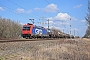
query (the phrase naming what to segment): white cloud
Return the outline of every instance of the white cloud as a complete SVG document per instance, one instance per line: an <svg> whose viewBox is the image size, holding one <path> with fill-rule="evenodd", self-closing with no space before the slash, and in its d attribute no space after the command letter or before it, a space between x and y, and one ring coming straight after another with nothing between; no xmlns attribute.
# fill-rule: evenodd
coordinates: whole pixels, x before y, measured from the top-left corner
<svg viewBox="0 0 90 60"><path fill-rule="evenodd" d="M54 22L51 20L49 20L49 24L52 24ZM48 21L45 22L48 24Z"/></svg>
<svg viewBox="0 0 90 60"><path fill-rule="evenodd" d="M54 20L68 20L72 17L66 13L58 13L57 16L54 17Z"/></svg>
<svg viewBox="0 0 90 60"><path fill-rule="evenodd" d="M66 13L59 13L54 17L50 17L46 19L52 20L56 20L65 21L70 20L70 18L76 19L72 17L68 14Z"/></svg>
<svg viewBox="0 0 90 60"><path fill-rule="evenodd" d="M57 5L56 5L52 3L53 4L50 4L43 9L44 12L56 12L57 9L58 11L58 9Z"/></svg>
<svg viewBox="0 0 90 60"><path fill-rule="evenodd" d="M56 16L47 18L48 19L52 21L53 22L49 24L53 26L56 28L58 27L60 29L64 29L62 28L66 29L64 28L70 28L70 19L71 17L72 21L74 20L78 20L74 17L72 17L67 13L58 13Z"/></svg>
<svg viewBox="0 0 90 60"><path fill-rule="evenodd" d="M79 20L74 17L71 17L71 20Z"/></svg>
<svg viewBox="0 0 90 60"><path fill-rule="evenodd" d="M4 8L0 7L0 11L4 11Z"/></svg>
<svg viewBox="0 0 90 60"><path fill-rule="evenodd" d="M49 20L53 20L52 16L51 18L50 16L48 19L47 17L47 21L49 18Z"/></svg>
<svg viewBox="0 0 90 60"><path fill-rule="evenodd" d="M73 20L79 20L74 17L72 17L67 13L59 13L55 16L53 17L48 17L47 19L52 20L56 21L54 20L65 21L70 21L70 17L72 21Z"/></svg>
<svg viewBox="0 0 90 60"><path fill-rule="evenodd" d="M37 7L35 8L33 9L35 10L40 10L42 9Z"/></svg>
<svg viewBox="0 0 90 60"><path fill-rule="evenodd" d="M17 8L16 11L16 13L20 14L25 12L25 10L21 8Z"/></svg>
<svg viewBox="0 0 90 60"><path fill-rule="evenodd" d="M59 13L54 17L53 17L46 18L54 22L50 23L56 26L66 25L70 25L69 21L70 23L70 18L72 18L69 14L65 13ZM75 18L74 17L74 19L75 19ZM62 21L63 21L63 22L62 23Z"/></svg>
<svg viewBox="0 0 90 60"><path fill-rule="evenodd" d="M83 5L81 3L80 5L74 6L74 8L79 8Z"/></svg>
<svg viewBox="0 0 90 60"><path fill-rule="evenodd" d="M81 22L86 22L86 20L81 20Z"/></svg>
<svg viewBox="0 0 90 60"><path fill-rule="evenodd" d="M47 5L45 8L41 8L37 7L33 9L35 10L42 10L44 12L56 12L58 9L57 5L56 5L52 3L52 4Z"/></svg>
<svg viewBox="0 0 90 60"><path fill-rule="evenodd" d="M31 13L33 11L31 10L27 10L26 13Z"/></svg>

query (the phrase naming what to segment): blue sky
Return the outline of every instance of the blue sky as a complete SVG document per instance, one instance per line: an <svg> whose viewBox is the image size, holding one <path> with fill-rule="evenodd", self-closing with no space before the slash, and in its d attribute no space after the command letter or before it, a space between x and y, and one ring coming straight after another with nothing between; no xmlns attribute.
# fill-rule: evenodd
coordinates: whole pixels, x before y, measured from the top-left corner
<svg viewBox="0 0 90 60"><path fill-rule="evenodd" d="M82 37L85 33L87 27L86 26L85 17L87 12L88 0L0 0L0 17L4 18L8 18L16 21L20 21L21 24L25 24L29 22L31 23L32 22L28 19L30 19L34 18L35 24L36 25L41 25L39 26L43 25L39 23L42 22L42 16L44 20L44 23L46 23L42 26L47 27L47 23L46 25L47 21L45 20L49 19L50 21L50 28L52 28L52 27L57 29L61 29L60 30L65 32L66 33L70 33L70 19L71 17L71 22L72 28L71 26L72 34L73 36L74 34L74 29L75 31L75 35L78 35Z"/></svg>

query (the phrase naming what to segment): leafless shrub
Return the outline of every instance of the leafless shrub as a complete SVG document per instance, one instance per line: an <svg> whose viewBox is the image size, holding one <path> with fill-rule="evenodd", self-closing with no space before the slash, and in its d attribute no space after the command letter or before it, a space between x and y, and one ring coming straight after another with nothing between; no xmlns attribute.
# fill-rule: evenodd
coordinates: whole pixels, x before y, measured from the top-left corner
<svg viewBox="0 0 90 60"><path fill-rule="evenodd" d="M83 36L87 38L89 37L90 39L90 1L88 0L88 12L86 17L85 17L87 24L86 23L87 27L86 34Z"/></svg>
<svg viewBox="0 0 90 60"><path fill-rule="evenodd" d="M20 36L22 26L21 25L19 22L12 21L11 19L7 19L3 18L0 17L0 36L1 40L3 37L3 39L8 38L18 38L19 34Z"/></svg>

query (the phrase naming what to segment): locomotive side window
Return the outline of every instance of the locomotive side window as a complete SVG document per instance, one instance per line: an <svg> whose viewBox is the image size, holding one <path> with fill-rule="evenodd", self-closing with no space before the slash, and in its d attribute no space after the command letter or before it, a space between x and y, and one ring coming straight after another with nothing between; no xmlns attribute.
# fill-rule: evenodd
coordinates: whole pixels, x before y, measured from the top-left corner
<svg viewBox="0 0 90 60"><path fill-rule="evenodd" d="M30 26L23 26L23 30L30 30Z"/></svg>

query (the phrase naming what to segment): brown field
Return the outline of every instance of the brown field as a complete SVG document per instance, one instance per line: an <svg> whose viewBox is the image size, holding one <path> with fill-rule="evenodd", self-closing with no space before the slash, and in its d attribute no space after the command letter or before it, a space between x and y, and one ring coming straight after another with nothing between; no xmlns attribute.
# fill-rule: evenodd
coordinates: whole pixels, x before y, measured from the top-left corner
<svg viewBox="0 0 90 60"><path fill-rule="evenodd" d="M53 40L45 41L46 40L42 41L28 41L14 42L10 42L0 43L0 60L90 60L90 39L85 39L85 38L83 39L71 39L73 40L68 39L70 40L66 39L59 40L55 39L57 40Z"/></svg>

